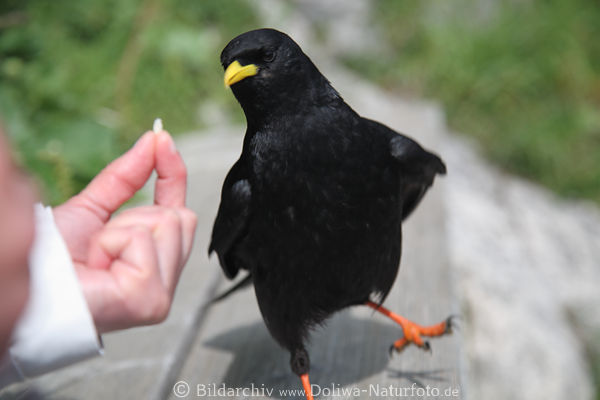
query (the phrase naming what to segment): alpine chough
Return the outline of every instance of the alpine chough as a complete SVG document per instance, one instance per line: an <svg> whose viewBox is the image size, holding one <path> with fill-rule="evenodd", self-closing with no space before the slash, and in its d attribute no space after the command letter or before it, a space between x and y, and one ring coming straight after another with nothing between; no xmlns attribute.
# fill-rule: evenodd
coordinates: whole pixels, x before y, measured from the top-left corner
<svg viewBox="0 0 600 400"><path fill-rule="evenodd" d="M337 311L353 305L367 305L391 318L402 326L404 334L390 349L399 351L411 342L424 349L430 348L422 336L438 336L451 331L451 317L434 326L420 326L386 309L382 305L397 275L401 253L401 223L418 205L437 174L446 174L445 165L439 157L425 150L415 141L377 122L361 117L345 102L299 46L287 34L271 29L259 29L242 34L230 41L221 53L221 62L225 70L225 85L230 87L245 113L247 124L241 155L225 178L209 251L215 251L226 277L232 279L243 269L249 272L263 319L272 337L291 354L291 370L301 378L308 399L312 399L309 380L309 355L304 347L309 331Z"/></svg>

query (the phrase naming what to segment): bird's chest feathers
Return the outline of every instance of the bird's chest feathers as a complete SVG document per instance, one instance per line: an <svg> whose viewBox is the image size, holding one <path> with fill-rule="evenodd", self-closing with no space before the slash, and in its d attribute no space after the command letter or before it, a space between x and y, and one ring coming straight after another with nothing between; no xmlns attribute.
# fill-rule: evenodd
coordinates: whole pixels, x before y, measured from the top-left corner
<svg viewBox="0 0 600 400"><path fill-rule="evenodd" d="M253 194L260 204L268 204L270 208L289 209L290 206L304 208L318 208L323 211L334 207L339 210L345 207L354 208L359 207L374 195L374 190L380 191L386 184L381 182L383 172L379 161L380 157L359 139L352 136L332 133L322 129L311 131L291 128L287 130L280 130L276 132L256 132L250 143L250 152Z"/></svg>
<svg viewBox="0 0 600 400"><path fill-rule="evenodd" d="M250 156L253 176L256 184L260 185L273 180L284 174L284 170L289 161L289 150L284 137L281 135L258 131L251 140L250 145Z"/></svg>
<svg viewBox="0 0 600 400"><path fill-rule="evenodd" d="M275 133L271 132L257 132L251 142L251 150L252 170L256 186L262 192L283 194L298 191L305 191L307 195L312 191L317 189L320 185L324 185L323 190L335 179L335 171L343 171L345 167L336 154L341 150L335 148L336 144L330 139L317 135L313 135L309 132L293 133L281 130Z"/></svg>

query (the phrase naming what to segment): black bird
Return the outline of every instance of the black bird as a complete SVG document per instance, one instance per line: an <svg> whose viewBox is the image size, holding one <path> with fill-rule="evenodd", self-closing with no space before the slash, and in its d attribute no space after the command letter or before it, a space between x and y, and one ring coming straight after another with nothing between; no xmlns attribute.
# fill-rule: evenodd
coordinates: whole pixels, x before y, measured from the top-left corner
<svg viewBox="0 0 600 400"><path fill-rule="evenodd" d="M343 308L356 305L367 305L390 317L402 326L405 335L390 348L398 351L411 342L425 349L430 347L420 336L437 336L451 331L451 318L434 326L422 327L381 307L398 273L401 251L401 223L417 206L436 176L447 170L439 157L425 150L416 142L379 123L359 116L340 96L296 43L284 33L270 29L259 29L236 36L222 51L221 62L225 70L225 84L230 87L245 113L247 125L241 156L228 173L223 185L220 205L213 229L209 253L216 252L225 275L232 280L240 270L247 270L252 278L259 307L265 323L274 339L291 353L291 370L300 376L308 398L312 399L308 377L309 357L304 344L311 328Z"/></svg>

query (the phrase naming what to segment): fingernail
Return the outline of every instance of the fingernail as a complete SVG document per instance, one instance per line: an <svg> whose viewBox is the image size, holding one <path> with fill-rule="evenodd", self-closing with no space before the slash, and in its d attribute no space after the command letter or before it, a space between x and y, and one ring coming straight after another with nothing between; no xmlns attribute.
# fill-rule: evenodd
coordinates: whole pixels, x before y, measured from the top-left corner
<svg viewBox="0 0 600 400"><path fill-rule="evenodd" d="M162 120L161 118L157 118L154 120L153 127L153 132L156 133L163 131L163 125Z"/></svg>

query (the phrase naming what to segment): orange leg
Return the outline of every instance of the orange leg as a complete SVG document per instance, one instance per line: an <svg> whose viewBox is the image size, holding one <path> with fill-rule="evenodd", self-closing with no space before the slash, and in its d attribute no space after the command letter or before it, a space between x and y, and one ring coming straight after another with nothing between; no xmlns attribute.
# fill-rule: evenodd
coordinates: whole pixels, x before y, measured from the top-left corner
<svg viewBox="0 0 600 400"><path fill-rule="evenodd" d="M313 400L312 390L311 387L308 373L305 373L300 376L306 397L307 400Z"/></svg>
<svg viewBox="0 0 600 400"><path fill-rule="evenodd" d="M425 350L430 350L430 346L428 342L423 340L421 336L434 337L444 335L452 332L452 316L448 318L444 321L435 325L429 326L421 326L373 302L369 301L365 304L388 317L397 323L402 327L404 335L403 337L394 342L389 351L395 351L399 352L408 344L413 343L421 348Z"/></svg>

